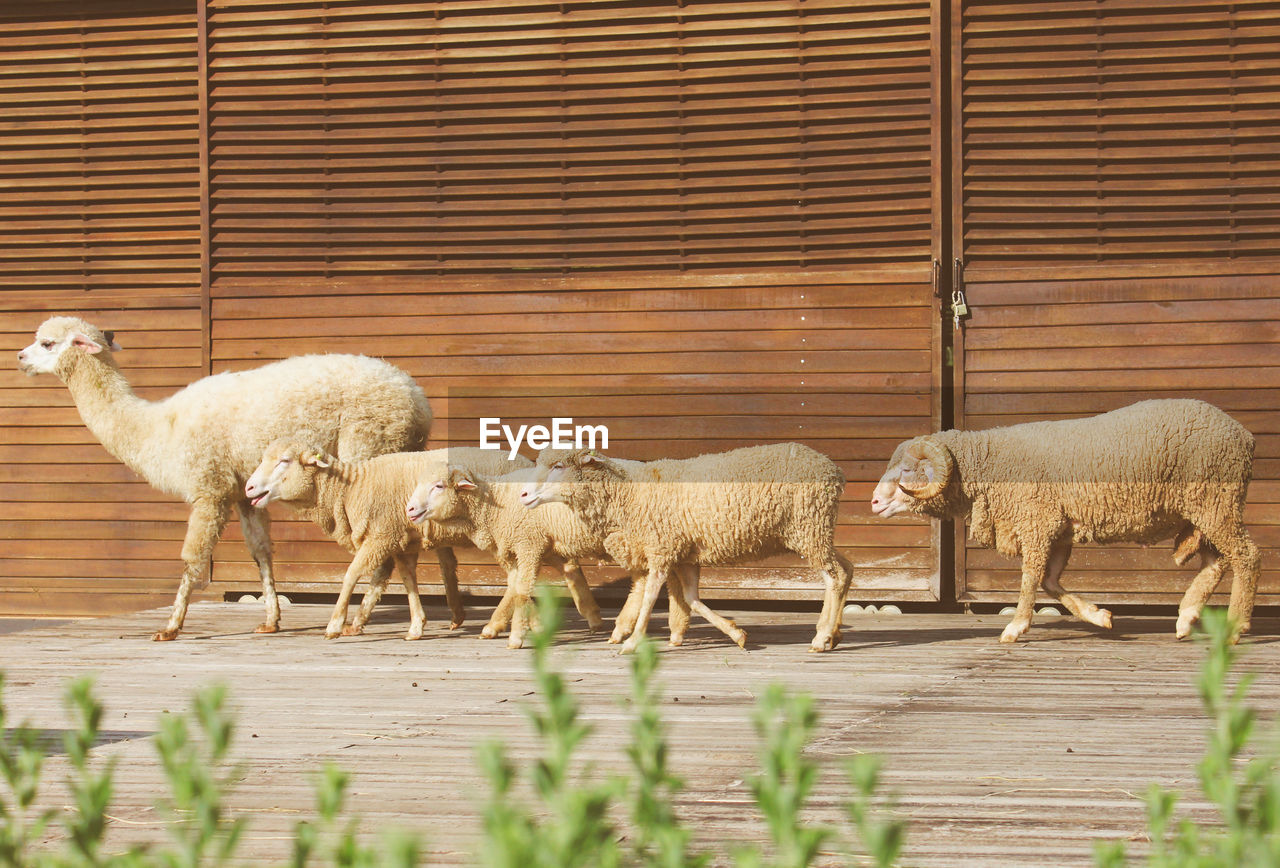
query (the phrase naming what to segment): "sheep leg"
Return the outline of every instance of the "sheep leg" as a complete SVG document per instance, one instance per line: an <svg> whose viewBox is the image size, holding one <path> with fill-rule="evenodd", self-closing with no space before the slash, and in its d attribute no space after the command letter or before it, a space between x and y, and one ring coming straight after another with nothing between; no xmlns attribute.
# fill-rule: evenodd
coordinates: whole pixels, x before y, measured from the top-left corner
<svg viewBox="0 0 1280 868"><path fill-rule="evenodd" d="M452 549L448 547L442 547L435 550L442 577L446 601L451 614L450 623L450 630L459 628L465 622L465 612L458 583L457 570L457 560Z"/></svg>
<svg viewBox="0 0 1280 868"><path fill-rule="evenodd" d="M360 577L368 575L373 577L370 582L370 592L381 574L384 583L391 567L391 559L380 551L376 552L362 547L356 554L346 572L341 590L325 632L325 639L332 639L342 635L351 596Z"/></svg>
<svg viewBox="0 0 1280 868"><path fill-rule="evenodd" d="M638 611L634 630L620 648L620 653L632 653L647 632L648 623L657 598L662 588L667 582L671 573L670 567L660 567L651 563L644 587L643 595Z"/></svg>
<svg viewBox="0 0 1280 868"><path fill-rule="evenodd" d="M598 605L591 591L579 564L575 561L563 562L560 567L573 602L579 614L587 620L590 632L597 632L603 627L603 622Z"/></svg>
<svg viewBox="0 0 1280 868"><path fill-rule="evenodd" d="M281 614L273 576L273 558L272 545L269 533L270 517L268 511L256 509L245 503L237 503L237 509L245 542L259 569L263 592L262 599L266 614L264 622L255 628L255 633L273 633L278 631Z"/></svg>
<svg viewBox="0 0 1280 868"><path fill-rule="evenodd" d="M1102 609L1078 596L1065 591L1058 580L1064 569L1072 550L1072 541L1069 535L1055 541L1051 549L1043 582L1044 589L1057 600L1074 616L1093 625L1107 629L1112 628L1112 616L1109 610Z"/></svg>
<svg viewBox="0 0 1280 868"><path fill-rule="evenodd" d="M1013 619L1004 630L1000 638L1000 643L1013 643L1028 630L1033 616L1036 593L1043 580L1051 546L1049 542L1024 542L1022 546L1022 573L1017 610Z"/></svg>
<svg viewBox="0 0 1280 868"><path fill-rule="evenodd" d="M534 556L528 554L517 557L516 569L509 585L514 587L512 606L511 628L508 638L508 648L515 649L523 647L524 638L528 630L531 617L531 598L538 571L542 560L541 554Z"/></svg>
<svg viewBox="0 0 1280 868"><path fill-rule="evenodd" d="M817 653L835 649L841 641L841 629L844 602L847 597L852 577L852 564L842 555L833 550L831 556L821 570L825 588L823 607L818 622L817 629L809 651Z"/></svg>
<svg viewBox="0 0 1280 868"><path fill-rule="evenodd" d="M153 635L153 641L170 641L176 638L185 620L191 594L194 589L203 587L208 583L212 552L229 517L229 504L199 501L194 504L190 514L182 551L184 568L172 611L166 628Z"/></svg>
<svg viewBox="0 0 1280 868"><path fill-rule="evenodd" d="M482 639L490 639L495 638L511 624L516 596L516 578L514 565L504 565L506 569L506 588L503 596L487 622L480 635Z"/></svg>
<svg viewBox="0 0 1280 868"><path fill-rule="evenodd" d="M370 584L354 617L350 624L344 624L341 631L342 636L361 635L373 611L379 602L389 582L391 571L389 562L385 570L381 570L370 579Z"/></svg>
<svg viewBox="0 0 1280 868"><path fill-rule="evenodd" d="M682 644L690 622L691 612L682 589L680 576L691 570L695 583L699 576L699 568L696 564L678 565L667 578L668 608L669 645L674 647ZM614 631L608 640L610 644L618 644L632 634L642 600L646 574L635 570L631 575L631 587L623 607L616 619Z"/></svg>
<svg viewBox="0 0 1280 868"><path fill-rule="evenodd" d="M1185 639L1190 635L1192 627L1199 619L1204 606L1221 581L1225 566L1220 555L1212 546L1205 545L1200 548L1201 568L1191 583L1180 603L1175 632L1176 639Z"/></svg>
<svg viewBox="0 0 1280 868"><path fill-rule="evenodd" d="M683 585L683 594L690 610L700 615L732 640L741 648L745 648L747 634L730 619L726 618L713 610L701 601L699 594L699 584L700 574L696 572L691 573L686 571L681 576L680 580ZM681 571L678 565L676 572Z"/></svg>
<svg viewBox="0 0 1280 868"><path fill-rule="evenodd" d="M691 609L682 588L691 582L696 589L700 579L700 567L696 564L680 564L674 569L667 579L669 644L673 647L682 645L691 620Z"/></svg>
<svg viewBox="0 0 1280 868"><path fill-rule="evenodd" d="M407 641L422 639L426 622L425 610L419 592L417 580L417 566L419 550L415 548L406 552L396 559L398 571L407 593L411 617L411 625L405 637Z"/></svg>
<svg viewBox="0 0 1280 868"><path fill-rule="evenodd" d="M608 640L609 644L618 644L628 637L634 630L643 595L645 574L639 571L632 571L630 579L630 589L626 600L615 621L615 627Z"/></svg>
<svg viewBox="0 0 1280 868"><path fill-rule="evenodd" d="M1260 552L1242 525L1238 526L1234 544L1229 546L1224 553L1228 560L1233 574L1232 587L1228 613L1234 627L1233 637L1237 640L1241 634L1248 633L1251 627L1251 616L1254 605L1260 569Z"/></svg>

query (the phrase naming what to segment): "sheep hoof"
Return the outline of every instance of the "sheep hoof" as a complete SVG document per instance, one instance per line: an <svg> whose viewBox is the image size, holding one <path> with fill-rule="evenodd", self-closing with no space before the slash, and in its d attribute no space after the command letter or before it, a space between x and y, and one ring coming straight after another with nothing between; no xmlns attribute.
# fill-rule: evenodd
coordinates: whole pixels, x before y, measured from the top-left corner
<svg viewBox="0 0 1280 868"><path fill-rule="evenodd" d="M357 626L353 624L351 625L345 625L342 629L340 633L341 636L350 636L361 635L363 632L363 626Z"/></svg>
<svg viewBox="0 0 1280 868"><path fill-rule="evenodd" d="M622 643L618 651L619 654L630 654L634 653L639 642L639 640L637 636L633 634L632 636Z"/></svg>
<svg viewBox="0 0 1280 868"><path fill-rule="evenodd" d="M738 647L745 650L745 648L747 641L747 635L745 631L737 630L735 635L731 637Z"/></svg>
<svg viewBox="0 0 1280 868"><path fill-rule="evenodd" d="M153 635L152 640L157 642L164 641L172 641L176 639L180 631L179 629L166 629L158 632Z"/></svg>
<svg viewBox="0 0 1280 868"><path fill-rule="evenodd" d="M523 642L522 638L515 635L512 635L508 637L507 648L513 650L523 648Z"/></svg>
<svg viewBox="0 0 1280 868"><path fill-rule="evenodd" d="M1100 608L1097 612L1097 620L1093 621L1095 625L1109 630L1113 628L1113 624L1112 613L1108 610Z"/></svg>
<svg viewBox="0 0 1280 868"><path fill-rule="evenodd" d="M674 634L669 637L668 645L672 647L678 647L682 645L684 641L684 634Z"/></svg>
<svg viewBox="0 0 1280 868"><path fill-rule="evenodd" d="M330 629L326 629L324 636L325 640L330 640L335 639L342 635L341 630Z"/></svg>
<svg viewBox="0 0 1280 868"><path fill-rule="evenodd" d="M594 633L600 632L604 628L604 623L602 619L597 619L593 621L588 621L588 628L589 632Z"/></svg>
<svg viewBox="0 0 1280 868"><path fill-rule="evenodd" d="M464 619L461 617L456 617L450 621L449 630L455 630L461 627L464 623Z"/></svg>
<svg viewBox="0 0 1280 868"><path fill-rule="evenodd" d="M480 639L493 639L498 637L500 630L496 628L487 625L487 626L483 628L480 634Z"/></svg>
<svg viewBox="0 0 1280 868"><path fill-rule="evenodd" d="M267 623L263 623L254 628L254 633L265 634L276 633L279 629L277 624Z"/></svg>

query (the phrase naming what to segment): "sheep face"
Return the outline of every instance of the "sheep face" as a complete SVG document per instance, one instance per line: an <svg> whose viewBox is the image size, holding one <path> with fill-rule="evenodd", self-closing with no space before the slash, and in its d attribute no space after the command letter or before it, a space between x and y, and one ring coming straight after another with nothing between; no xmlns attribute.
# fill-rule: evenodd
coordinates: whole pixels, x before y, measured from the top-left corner
<svg viewBox="0 0 1280 868"><path fill-rule="evenodd" d="M572 505L575 484L582 481L587 474L601 470L614 470L608 460L591 450L580 450L568 452L546 450L540 455L533 480L522 487L519 495L521 503L530 509L544 503L563 503Z"/></svg>
<svg viewBox="0 0 1280 868"><path fill-rule="evenodd" d="M321 449L311 446L281 441L276 441L268 446L259 465L246 483L245 495L253 506L261 508L278 501L301 506L313 505L316 498L315 472L332 466L333 459Z"/></svg>
<svg viewBox="0 0 1280 868"><path fill-rule="evenodd" d="M896 449L886 471L874 490L870 509L880 518L888 518L901 513L931 514L939 512L942 508L939 498L956 475L954 458L946 447L929 437L921 437L901 443Z"/></svg>
<svg viewBox="0 0 1280 868"><path fill-rule="evenodd" d="M427 521L443 522L464 517L468 512L463 493L476 491L478 486L471 474L461 468L451 467L446 469L444 475L420 481L406 504L406 514L410 521L417 524Z"/></svg>
<svg viewBox="0 0 1280 868"><path fill-rule="evenodd" d="M34 342L18 353L18 368L29 376L46 373L57 373L59 361L65 352L72 351L93 355L103 354L105 358L111 359L111 351L120 351L112 332L104 332L84 320L73 317L60 316L48 319L36 330Z"/></svg>

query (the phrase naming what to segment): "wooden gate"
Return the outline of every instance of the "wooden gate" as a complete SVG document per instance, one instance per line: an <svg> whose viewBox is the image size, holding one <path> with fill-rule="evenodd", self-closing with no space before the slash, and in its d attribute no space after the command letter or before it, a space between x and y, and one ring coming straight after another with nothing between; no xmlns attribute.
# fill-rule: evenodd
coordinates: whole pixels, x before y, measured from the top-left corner
<svg viewBox="0 0 1280 868"><path fill-rule="evenodd" d="M1274 55L1280 4L1072 3L1028 6L958 1L952 5L958 36L953 56L956 91L953 240L971 315L957 337L957 427L982 428L1019 421L1093 414L1151 397L1199 397L1229 411L1257 436L1257 454L1246 519L1263 553L1262 600L1273 600L1280 589L1276 558L1280 537L1280 278L1280 63ZM1184 591L1192 571L1173 567L1169 548L1078 547L1063 583L1113 602L1175 602ZM1018 562L957 541L958 599L969 601L1010 599L1018 584Z"/></svg>

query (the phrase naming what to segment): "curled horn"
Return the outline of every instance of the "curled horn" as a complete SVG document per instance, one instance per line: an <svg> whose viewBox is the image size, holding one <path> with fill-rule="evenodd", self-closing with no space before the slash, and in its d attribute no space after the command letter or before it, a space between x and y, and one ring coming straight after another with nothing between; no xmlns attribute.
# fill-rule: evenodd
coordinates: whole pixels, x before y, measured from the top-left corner
<svg viewBox="0 0 1280 868"><path fill-rule="evenodd" d="M918 500L927 500L940 494L947 485L954 469L954 458L948 450L929 438L923 438L907 449L907 454L920 457L933 469L932 482L918 488L910 487L899 481L898 486L902 491Z"/></svg>

